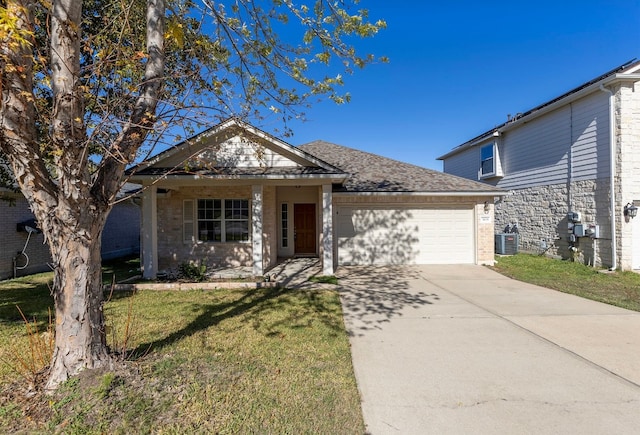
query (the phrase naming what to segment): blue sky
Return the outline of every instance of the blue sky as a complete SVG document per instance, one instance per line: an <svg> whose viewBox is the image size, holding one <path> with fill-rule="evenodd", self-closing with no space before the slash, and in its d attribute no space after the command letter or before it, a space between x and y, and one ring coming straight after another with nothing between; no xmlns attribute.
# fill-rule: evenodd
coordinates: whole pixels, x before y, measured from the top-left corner
<svg viewBox="0 0 640 435"><path fill-rule="evenodd" d="M458 145L506 121L507 115L525 111L549 100L629 60L640 56L640 0L567 0L524 2L512 1L460 1L454 2L361 0L360 7L369 9L371 18L385 18L389 27L371 40L364 40L357 45L364 50L390 57L390 63L372 65L345 78L346 88L352 95L352 103L340 106L328 101L317 104L306 111L308 121L293 123L294 136L285 140L295 145L321 139L441 171L442 165L436 158ZM272 128L267 119L261 127L268 131Z"/></svg>

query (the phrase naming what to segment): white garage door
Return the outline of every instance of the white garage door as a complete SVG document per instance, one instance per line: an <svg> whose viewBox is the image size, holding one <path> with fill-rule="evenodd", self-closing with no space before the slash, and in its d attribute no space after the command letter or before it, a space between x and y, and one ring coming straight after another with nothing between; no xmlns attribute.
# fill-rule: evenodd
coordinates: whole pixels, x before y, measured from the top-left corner
<svg viewBox="0 0 640 435"><path fill-rule="evenodd" d="M342 265L387 264L469 264L475 262L475 248L474 215L472 207L464 208L388 208L360 206L356 207L339 207L336 212L338 263Z"/></svg>

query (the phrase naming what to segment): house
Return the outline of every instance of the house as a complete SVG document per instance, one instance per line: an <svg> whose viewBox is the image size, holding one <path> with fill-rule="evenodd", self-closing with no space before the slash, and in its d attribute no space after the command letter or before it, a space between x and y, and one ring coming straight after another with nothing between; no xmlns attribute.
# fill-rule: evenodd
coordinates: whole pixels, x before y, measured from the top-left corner
<svg viewBox="0 0 640 435"><path fill-rule="evenodd" d="M24 195L0 187L0 196L5 199L0 199L0 279L3 279L51 270L51 256L43 235L37 228L37 224ZM128 199L117 203L113 208L106 222L103 233L101 250L103 259L107 259L136 254L140 251L140 208Z"/></svg>
<svg viewBox="0 0 640 435"><path fill-rule="evenodd" d="M493 200L503 191L491 186L321 141L295 147L237 119L232 118L142 163L129 171L131 181L142 184L142 258L144 277L153 278L160 272L175 269L183 262L204 260L210 266L221 267L238 266L251 267L255 276L261 276L281 259L297 256L316 256L321 258L323 274L332 275L337 265L358 264L444 263L493 263Z"/></svg>
<svg viewBox="0 0 640 435"><path fill-rule="evenodd" d="M573 258L588 264L624 269L640 269L640 218L633 219L630 210L640 203L640 61L631 61L564 94L513 118L458 146L439 158L443 163L443 172L483 182L509 192L495 204L496 230L518 228L521 250Z"/></svg>

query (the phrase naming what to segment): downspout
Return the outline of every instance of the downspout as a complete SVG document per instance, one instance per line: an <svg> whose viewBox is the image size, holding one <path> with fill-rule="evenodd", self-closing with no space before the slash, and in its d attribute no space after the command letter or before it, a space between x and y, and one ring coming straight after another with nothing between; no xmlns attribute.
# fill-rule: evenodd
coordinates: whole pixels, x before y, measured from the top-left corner
<svg viewBox="0 0 640 435"><path fill-rule="evenodd" d="M615 108L614 93L609 89L605 88L603 84L599 85L600 90L609 94L609 114L610 124L609 128L610 156L610 198L611 220L611 232L612 236L611 241L611 247L612 251L611 256L611 262L612 264L610 270L617 270L617 239L616 216L615 180L616 143L615 142Z"/></svg>

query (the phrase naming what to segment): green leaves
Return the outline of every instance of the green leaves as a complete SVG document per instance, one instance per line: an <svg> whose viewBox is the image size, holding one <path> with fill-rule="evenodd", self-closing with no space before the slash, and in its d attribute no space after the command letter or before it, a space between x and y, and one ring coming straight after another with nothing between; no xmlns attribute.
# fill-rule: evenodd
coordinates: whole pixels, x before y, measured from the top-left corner
<svg viewBox="0 0 640 435"><path fill-rule="evenodd" d="M359 39L372 37L387 26L384 20L369 19L369 11L357 8L358 1L327 2L319 0L300 5L289 0L254 0L214 1L169 0L165 19L164 46L165 70L157 109L156 128L148 131L148 143L171 140L166 131L177 132L176 125L190 133L229 116L248 118L254 121L277 113L283 121L303 116L302 112L310 103L323 96L341 104L349 101L350 97L343 89L344 77L369 64L387 60L369 53L362 54L356 49ZM96 163L111 152L111 146L130 117L142 88L145 68L150 59L146 49L146 0L84 0L81 30L81 64L78 78L86 109L83 122L87 129L89 155ZM34 94L38 116L37 123L43 151L51 153L48 134L53 107L49 65L50 37L47 28L50 4L39 2L34 13L33 34L16 28L16 22L5 8L0 7L0 34L8 35L18 44L24 44L34 38L35 82Z"/></svg>
<svg viewBox="0 0 640 435"><path fill-rule="evenodd" d="M0 6L0 38L4 39L9 49L15 50L22 46L31 46L32 44L33 32L23 26L20 25L20 16L24 14L24 6L19 6L14 3L10 3L7 7Z"/></svg>

